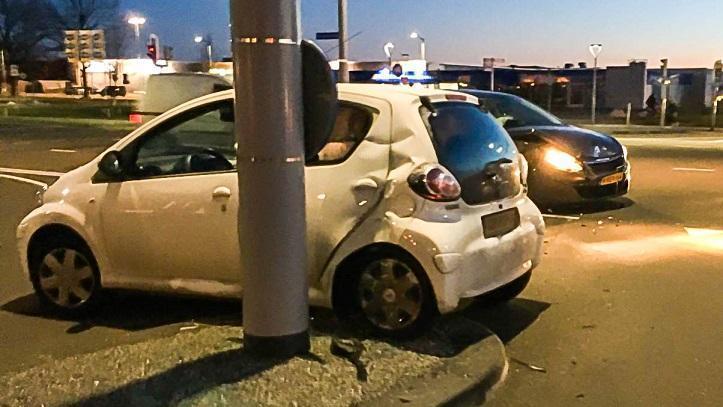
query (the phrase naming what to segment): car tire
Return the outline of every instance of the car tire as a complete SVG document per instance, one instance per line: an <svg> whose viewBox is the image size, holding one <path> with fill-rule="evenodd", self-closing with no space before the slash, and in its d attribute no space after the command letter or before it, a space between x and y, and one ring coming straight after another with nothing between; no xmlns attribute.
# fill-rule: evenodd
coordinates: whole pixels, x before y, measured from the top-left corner
<svg viewBox="0 0 723 407"><path fill-rule="evenodd" d="M528 272L509 283L479 297L477 299L484 303L502 303L510 301L514 299L522 293L530 282L532 275L532 271L528 271Z"/></svg>
<svg viewBox="0 0 723 407"><path fill-rule="evenodd" d="M30 277L34 290L42 305L54 313L66 317L74 317L86 315L95 308L99 300L102 288L99 270L95 258L85 242L70 234L59 234L45 239L36 246L29 255Z"/></svg>
<svg viewBox="0 0 723 407"><path fill-rule="evenodd" d="M436 301L429 279L420 264L410 255L398 250L384 248L365 253L346 270L346 277L342 293L344 300L340 301L345 309L343 313L353 321L359 323L375 335L396 338L408 338L420 335L430 324L438 313Z"/></svg>

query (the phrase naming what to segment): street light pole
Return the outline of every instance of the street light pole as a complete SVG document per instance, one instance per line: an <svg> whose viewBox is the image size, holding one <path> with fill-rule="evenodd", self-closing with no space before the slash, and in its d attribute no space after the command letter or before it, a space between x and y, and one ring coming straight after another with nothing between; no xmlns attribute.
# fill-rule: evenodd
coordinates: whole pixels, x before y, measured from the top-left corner
<svg viewBox="0 0 723 407"><path fill-rule="evenodd" d="M308 329L308 282L306 266L306 236L302 67L301 39L298 0L230 0L233 40L234 72L235 86L235 132L238 145L237 164L239 194L238 225L243 293L244 349L256 355L279 357L289 357L308 352L310 345Z"/></svg>
<svg viewBox="0 0 723 407"><path fill-rule="evenodd" d="M716 96L719 91L719 87L716 87L715 90L716 92L713 97L712 102L711 129L710 127L711 132L716 130L717 123L718 105L718 104L720 100L723 100L723 96Z"/></svg>
<svg viewBox="0 0 723 407"><path fill-rule="evenodd" d="M207 57L209 68L209 72L212 67L213 63L213 42L210 35L204 36L198 35L194 37L194 42L198 44L205 44L206 48Z"/></svg>
<svg viewBox="0 0 723 407"><path fill-rule="evenodd" d="M591 110L591 120L593 125L596 124L597 108L597 80L598 62L598 58L602 50L602 44L590 44L589 49L594 58L593 79L592 103Z"/></svg>
<svg viewBox="0 0 723 407"><path fill-rule="evenodd" d="M393 43L389 42L384 45L384 52L388 59L389 69L390 73L392 69L393 60L392 55L392 51L395 47Z"/></svg>
<svg viewBox="0 0 723 407"><path fill-rule="evenodd" d="M668 58L660 60L662 64L661 69L662 69L661 82L661 108L660 127L665 127L666 118L668 101L668 96L667 92L668 88Z"/></svg>
<svg viewBox="0 0 723 407"><path fill-rule="evenodd" d="M5 59L5 51L4 49L0 49L0 68L2 72L0 77L2 81L0 84L0 94L4 94L6 90L7 86L7 71Z"/></svg>
<svg viewBox="0 0 723 407"><path fill-rule="evenodd" d="M426 40L417 32L413 32L410 34L410 38L415 39L419 39L420 41L420 55L422 60L425 61L427 60L426 55Z"/></svg>
<svg viewBox="0 0 723 407"><path fill-rule="evenodd" d="M140 51L140 27L146 23L146 18L138 16L133 16L128 19L129 24L134 26L134 30L136 46L137 51ZM139 59L142 57L140 52L137 57Z"/></svg>
<svg viewBox="0 0 723 407"><path fill-rule="evenodd" d="M348 40L348 5L347 0L338 0L338 18L339 40L339 82L344 83L348 83L350 80L347 46Z"/></svg>

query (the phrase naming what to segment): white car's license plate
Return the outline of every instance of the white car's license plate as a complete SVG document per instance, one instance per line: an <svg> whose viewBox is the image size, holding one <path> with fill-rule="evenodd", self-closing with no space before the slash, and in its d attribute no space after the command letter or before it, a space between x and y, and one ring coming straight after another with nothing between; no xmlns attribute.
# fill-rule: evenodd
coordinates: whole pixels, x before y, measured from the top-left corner
<svg viewBox="0 0 723 407"><path fill-rule="evenodd" d="M512 231L520 225L520 216L517 208L510 209L482 217L484 237L486 238L499 237Z"/></svg>
<svg viewBox="0 0 723 407"><path fill-rule="evenodd" d="M622 173L616 173L605 177L600 181L600 185L606 185L618 183L624 179L624 173L620 172Z"/></svg>

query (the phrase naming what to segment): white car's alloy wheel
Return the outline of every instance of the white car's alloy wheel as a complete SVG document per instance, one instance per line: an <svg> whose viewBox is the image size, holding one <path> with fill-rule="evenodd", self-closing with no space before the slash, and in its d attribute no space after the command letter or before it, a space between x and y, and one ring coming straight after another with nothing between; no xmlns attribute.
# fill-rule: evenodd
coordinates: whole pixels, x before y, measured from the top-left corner
<svg viewBox="0 0 723 407"><path fill-rule="evenodd" d="M361 309L367 320L377 327L385 330L394 331L402 330L411 326L417 321L424 308L424 298L422 284L409 266L403 262L392 258L383 258L370 263L361 274L358 287L358 292Z"/></svg>
<svg viewBox="0 0 723 407"><path fill-rule="evenodd" d="M59 248L51 251L45 255L38 271L38 282L44 296L55 305L64 309L72 309L80 307L90 300L97 286L96 277L89 259L82 253L70 248Z"/></svg>

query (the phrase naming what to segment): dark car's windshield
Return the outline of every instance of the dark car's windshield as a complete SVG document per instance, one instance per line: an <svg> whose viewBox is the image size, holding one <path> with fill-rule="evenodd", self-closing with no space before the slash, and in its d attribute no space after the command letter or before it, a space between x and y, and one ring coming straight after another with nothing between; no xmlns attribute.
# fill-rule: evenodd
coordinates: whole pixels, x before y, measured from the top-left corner
<svg viewBox="0 0 723 407"><path fill-rule="evenodd" d="M422 116L430 131L440 164L450 170L462 185L462 198L469 204L480 204L515 195L521 190L517 156L518 152L509 135L491 115L484 113L474 104L459 102L434 103L434 113L425 107L421 108Z"/></svg>
<svg viewBox="0 0 723 407"><path fill-rule="evenodd" d="M531 126L558 126L563 124L558 118L542 109L530 102L518 97L511 95L485 95L478 97L486 109L487 109L507 127L509 128Z"/></svg>

